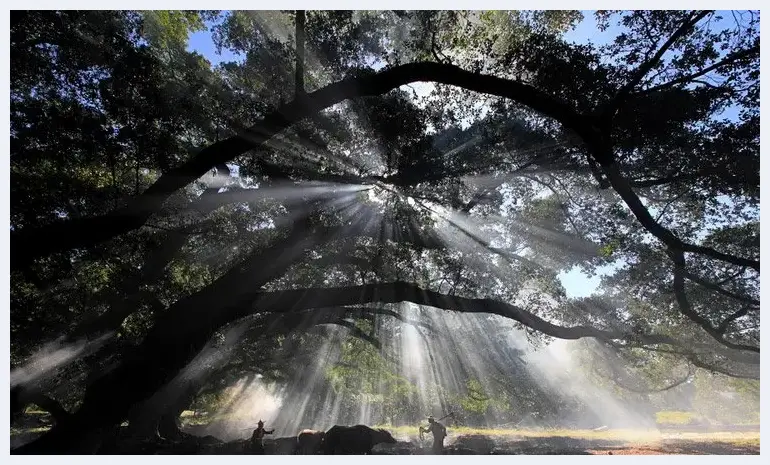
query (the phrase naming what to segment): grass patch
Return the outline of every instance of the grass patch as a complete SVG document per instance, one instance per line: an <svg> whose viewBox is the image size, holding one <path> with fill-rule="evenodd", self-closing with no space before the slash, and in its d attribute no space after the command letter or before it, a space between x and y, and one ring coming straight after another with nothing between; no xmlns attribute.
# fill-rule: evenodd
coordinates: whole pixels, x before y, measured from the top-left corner
<svg viewBox="0 0 770 465"><path fill-rule="evenodd" d="M40 427L27 428L23 428L11 427L10 434L12 436L22 434L27 434L42 433L47 432L50 428L50 426L38 426Z"/></svg>
<svg viewBox="0 0 770 465"><path fill-rule="evenodd" d="M664 433L663 437L668 440L683 440L697 442L723 442L736 445L755 446L759 446L760 435L759 431L751 431L747 432L708 432L700 433L692 432L670 433Z"/></svg>
<svg viewBox="0 0 770 465"><path fill-rule="evenodd" d="M38 406L34 404L29 404L24 411L25 414L32 415L49 415L49 412L43 410Z"/></svg>
<svg viewBox="0 0 770 465"><path fill-rule="evenodd" d="M460 426L456 427L447 426L449 438L467 435L481 435L490 437L494 439L509 439L507 440L566 437L574 439L593 440L607 440L620 441L631 444L642 444L657 443L661 441L678 440L697 442L723 442L741 446L759 446L759 432L699 432L662 432L656 429L645 430L635 429L611 429L600 431L589 430L551 429L534 430L530 429L507 429L477 428ZM418 426L398 426L380 425L379 427L385 428L397 437L406 437L413 438L419 435Z"/></svg>
<svg viewBox="0 0 770 465"><path fill-rule="evenodd" d="M637 439L641 438L648 439L660 439L663 435L657 430L626 430L622 429L598 431L590 430L556 429L503 429L457 426L447 426L449 436L478 435L497 437L543 438L554 437L569 437L579 439ZM397 436L419 436L419 431L417 426L397 426L379 425Z"/></svg>
<svg viewBox="0 0 770 465"><path fill-rule="evenodd" d="M656 413L656 422L660 424L685 425L693 423L700 420L701 417L691 412L681 411L660 411Z"/></svg>

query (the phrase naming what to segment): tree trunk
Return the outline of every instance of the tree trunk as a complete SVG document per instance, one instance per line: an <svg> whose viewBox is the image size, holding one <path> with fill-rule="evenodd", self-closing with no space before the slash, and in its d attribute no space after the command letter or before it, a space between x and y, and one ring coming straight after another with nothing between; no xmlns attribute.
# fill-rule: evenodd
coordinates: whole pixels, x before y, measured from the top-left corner
<svg viewBox="0 0 770 465"><path fill-rule="evenodd" d="M81 441L88 435L119 424L129 413L132 406L150 397L165 384L171 381L206 345L215 331L232 319L230 307L239 308L244 305L243 299L253 300L253 289L281 275L304 254L304 250L318 240L306 229L308 223L301 221L296 223L289 237L261 253L257 253L204 289L178 301L161 316L142 342L117 368L100 378L87 388L81 408L73 415L71 428L54 428L38 440L17 449L17 453L87 453L92 447L89 441Z"/></svg>
<svg viewBox="0 0 770 465"><path fill-rule="evenodd" d="M158 429L160 414L157 410L157 406L151 399L135 406L131 409L128 415L128 436L137 439L150 439L154 440L160 437Z"/></svg>
<svg viewBox="0 0 770 465"><path fill-rule="evenodd" d="M158 430L161 437L170 440L178 440L188 435L180 429L180 416L194 400L202 385L206 381L200 380L195 380L190 382L185 386L180 386L181 391L179 396L169 403L168 407L160 417L158 425Z"/></svg>

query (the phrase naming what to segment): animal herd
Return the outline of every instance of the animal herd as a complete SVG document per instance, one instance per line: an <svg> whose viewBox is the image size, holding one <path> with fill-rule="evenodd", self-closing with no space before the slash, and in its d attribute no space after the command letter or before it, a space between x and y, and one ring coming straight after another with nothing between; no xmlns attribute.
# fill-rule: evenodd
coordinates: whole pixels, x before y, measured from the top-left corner
<svg viewBox="0 0 770 465"><path fill-rule="evenodd" d="M273 441L274 449L271 453L283 454L312 455L316 454L335 455L360 455L371 454L374 446L381 443L396 444L396 439L386 429L375 429L364 425L346 426L335 425L326 432L307 429L301 431L296 437L278 438Z"/></svg>

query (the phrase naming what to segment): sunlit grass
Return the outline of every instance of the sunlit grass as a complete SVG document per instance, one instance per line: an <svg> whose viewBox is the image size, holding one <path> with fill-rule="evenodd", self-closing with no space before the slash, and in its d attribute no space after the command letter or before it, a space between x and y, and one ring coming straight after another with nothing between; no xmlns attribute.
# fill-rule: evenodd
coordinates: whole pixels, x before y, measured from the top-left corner
<svg viewBox="0 0 770 465"><path fill-rule="evenodd" d="M24 411L25 414L34 415L49 415L49 413L41 409L37 406L33 404L30 404Z"/></svg>
<svg viewBox="0 0 770 465"><path fill-rule="evenodd" d="M661 411L656 413L656 421L660 424L674 424L681 425L688 424L700 418L699 416L692 412L676 411Z"/></svg>
<svg viewBox="0 0 770 465"><path fill-rule="evenodd" d="M621 441L634 444L652 443L664 440L682 440L700 442L727 442L737 445L759 445L759 431L721 432L663 432L656 430L624 429L611 429L599 431L574 429L511 429L477 428L460 426L456 427L448 426L449 438L467 435L482 435L500 439L509 439L552 438L563 437L575 439L596 440L608 440ZM419 433L417 426L399 426L379 425L379 427L389 430L395 437L417 437Z"/></svg>
<svg viewBox="0 0 770 465"><path fill-rule="evenodd" d="M27 428L23 428L11 427L10 432L11 437L12 436L21 434L42 433L46 432L52 427L48 426L38 426L40 427Z"/></svg>
<svg viewBox="0 0 770 465"><path fill-rule="evenodd" d="M737 445L759 445L760 437L759 431L747 431L735 432L729 431L727 432L707 432L703 433L695 432L669 432L663 433L664 439L675 440L683 440L701 442L728 442Z"/></svg>
<svg viewBox="0 0 770 465"><path fill-rule="evenodd" d="M660 439L662 434L656 430L605 430L601 431L564 429L555 428L551 429L506 429L470 427L460 426L456 427L448 426L447 428L450 436L473 435L498 436L508 436L528 438L533 437L566 437L590 439L617 439L624 438L645 439L649 438ZM417 436L419 432L417 426L384 426L377 426L387 429L396 435L411 436Z"/></svg>

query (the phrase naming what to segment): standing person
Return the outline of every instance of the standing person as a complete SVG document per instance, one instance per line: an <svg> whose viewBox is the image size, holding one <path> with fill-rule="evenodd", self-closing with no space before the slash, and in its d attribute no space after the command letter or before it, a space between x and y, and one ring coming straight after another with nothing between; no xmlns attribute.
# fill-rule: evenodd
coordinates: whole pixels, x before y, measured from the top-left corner
<svg viewBox="0 0 770 465"><path fill-rule="evenodd" d="M263 439L265 434L273 434L274 429L269 431L264 429L264 423L262 420L258 420L257 429L254 430L250 441L253 453L258 454L264 454L264 448Z"/></svg>
<svg viewBox="0 0 770 465"><path fill-rule="evenodd" d="M427 428L420 426L420 432L429 432L433 434L434 440L432 448L433 453L439 455L443 453L443 441L447 434L446 429L442 424L436 421L433 416L429 416L428 421L429 424Z"/></svg>

